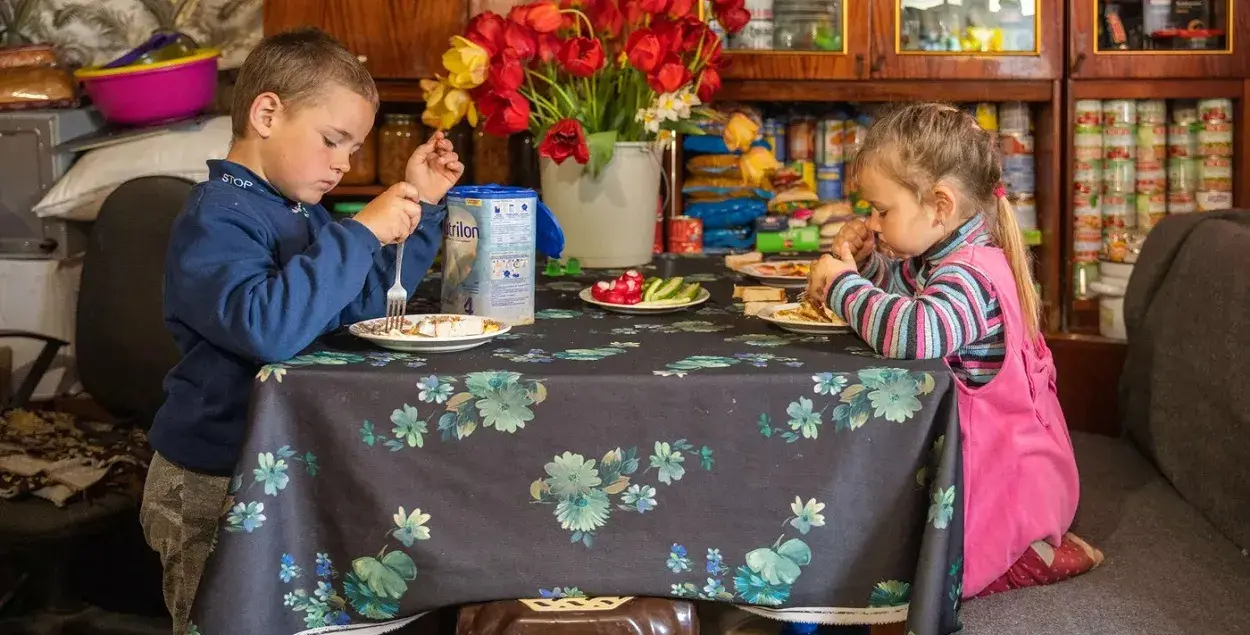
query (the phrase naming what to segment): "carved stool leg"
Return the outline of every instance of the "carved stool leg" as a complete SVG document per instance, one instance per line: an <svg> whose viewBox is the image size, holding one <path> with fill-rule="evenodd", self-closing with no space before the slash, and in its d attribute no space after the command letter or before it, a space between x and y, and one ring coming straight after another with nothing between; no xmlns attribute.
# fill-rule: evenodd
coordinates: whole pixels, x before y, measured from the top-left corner
<svg viewBox="0 0 1250 635"><path fill-rule="evenodd" d="M564 598L559 600L532 600L502 601L465 606L460 609L456 631L458 635L699 635L699 626L693 603L659 598Z"/></svg>

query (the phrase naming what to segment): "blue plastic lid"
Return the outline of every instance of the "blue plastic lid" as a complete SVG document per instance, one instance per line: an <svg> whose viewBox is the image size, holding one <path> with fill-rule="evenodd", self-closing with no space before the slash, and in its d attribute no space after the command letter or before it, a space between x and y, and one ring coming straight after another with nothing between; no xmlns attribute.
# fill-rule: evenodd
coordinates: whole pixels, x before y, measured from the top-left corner
<svg viewBox="0 0 1250 635"><path fill-rule="evenodd" d="M550 209L539 199L536 229L536 247L538 251L550 258L559 259L566 241L558 221Z"/></svg>
<svg viewBox="0 0 1250 635"><path fill-rule="evenodd" d="M531 197L537 202L536 219L536 251L550 258L560 258L565 244L563 232L557 220L550 210L538 197L534 190L522 187L488 184L484 185L468 185L452 187L448 192L449 196L469 198L474 197L503 197L516 198Z"/></svg>

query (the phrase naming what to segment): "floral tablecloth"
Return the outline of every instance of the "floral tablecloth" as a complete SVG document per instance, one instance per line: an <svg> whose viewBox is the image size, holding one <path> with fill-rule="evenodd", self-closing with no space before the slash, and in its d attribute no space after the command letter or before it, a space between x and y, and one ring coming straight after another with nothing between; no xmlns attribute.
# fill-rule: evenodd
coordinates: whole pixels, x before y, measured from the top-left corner
<svg viewBox="0 0 1250 635"><path fill-rule="evenodd" d="M671 596L750 605L781 619L863 624L906 621L916 635L956 631L962 575L962 501L958 426L952 380L942 363L882 360L851 335L828 338L791 335L749 318L731 303L733 276L709 259L660 259L649 274L684 274L712 289L713 301L699 310L661 317L623 317L581 304L576 295L592 279L540 278L537 321L469 353L425 356L387 352L340 334L298 358L262 369L255 383L251 430L193 614L194 631L206 635L274 634L402 620L434 608L495 599L577 596ZM426 280L421 295L437 294L437 280ZM385 632L393 623L351 632Z"/></svg>

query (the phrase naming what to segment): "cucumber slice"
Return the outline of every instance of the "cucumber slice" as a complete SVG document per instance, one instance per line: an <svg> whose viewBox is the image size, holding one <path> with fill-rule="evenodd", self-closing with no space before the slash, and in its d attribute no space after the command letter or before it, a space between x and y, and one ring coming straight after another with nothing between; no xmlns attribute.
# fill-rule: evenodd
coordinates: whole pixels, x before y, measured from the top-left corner
<svg viewBox="0 0 1250 635"><path fill-rule="evenodd" d="M701 290L701 286L697 283L689 283L684 286L677 294L674 299L683 302L691 302L697 298Z"/></svg>
<svg viewBox="0 0 1250 635"><path fill-rule="evenodd" d="M658 300L672 299L681 290L684 279L680 276L665 280L656 288L653 299Z"/></svg>
<svg viewBox="0 0 1250 635"><path fill-rule="evenodd" d="M646 279L642 287L642 293L644 298L657 286L664 280L655 277Z"/></svg>

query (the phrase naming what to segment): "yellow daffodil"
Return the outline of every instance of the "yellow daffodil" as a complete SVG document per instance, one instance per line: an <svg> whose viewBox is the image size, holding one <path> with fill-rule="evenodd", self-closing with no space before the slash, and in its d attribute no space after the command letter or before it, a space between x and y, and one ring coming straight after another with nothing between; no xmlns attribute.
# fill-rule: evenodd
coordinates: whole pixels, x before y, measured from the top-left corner
<svg viewBox="0 0 1250 635"><path fill-rule="evenodd" d="M741 113L734 113L725 126L723 134L723 139L731 152L741 151L746 152L757 138L759 131L759 126L747 116Z"/></svg>
<svg viewBox="0 0 1250 635"><path fill-rule="evenodd" d="M769 174L775 171L778 165L775 155L772 151L764 147L752 147L739 158L739 168L744 182L749 185L761 185Z"/></svg>
<svg viewBox="0 0 1250 635"><path fill-rule="evenodd" d="M460 89L472 89L484 83L488 75L490 56L486 49L462 36L452 36L451 41L452 47L444 53L442 59L443 65L449 73L448 82L452 87Z"/></svg>
<svg viewBox="0 0 1250 635"><path fill-rule="evenodd" d="M440 77L433 80L425 79L420 82L425 101L425 109L422 114L422 122L427 126L441 130L450 129L467 117L471 126L477 126L477 113L475 105L467 91L449 85L449 81Z"/></svg>

